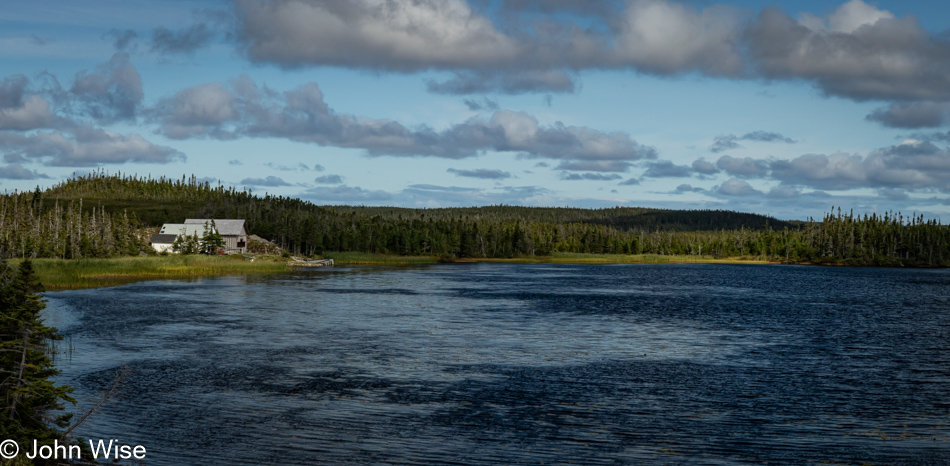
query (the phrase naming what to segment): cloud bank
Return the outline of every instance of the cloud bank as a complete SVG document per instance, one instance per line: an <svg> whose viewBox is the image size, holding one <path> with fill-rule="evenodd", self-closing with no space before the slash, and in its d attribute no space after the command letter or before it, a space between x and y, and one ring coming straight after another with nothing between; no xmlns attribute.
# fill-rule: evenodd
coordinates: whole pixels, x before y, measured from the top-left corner
<svg viewBox="0 0 950 466"><path fill-rule="evenodd" d="M698 71L715 76L740 76L745 66L737 48L742 34L741 24L750 13L730 7L714 6L701 10L677 3L655 0L635 0L617 14L621 18L601 28L584 28L569 20L556 20L550 15L539 21L515 20L512 16L528 11L551 13L565 9L577 14L596 9L609 10L605 2L589 2L585 5L565 2L543 6L503 6L514 30L502 32L486 11L478 11L462 0L358 0L350 2L287 0L264 1L238 0L235 5L237 43L250 60L290 68L309 66L330 66L403 72L442 70L452 72L455 77L443 82L431 81L429 87L434 92L448 93L499 92L573 92L576 87L568 71L593 68L632 69L657 74L675 74Z"/></svg>
<svg viewBox="0 0 950 466"><path fill-rule="evenodd" d="M242 137L269 137L336 147L361 149L370 156L425 156L455 159L474 157L487 151L512 152L520 157L559 160L563 170L606 171L625 171L633 161L656 158L656 149L638 144L628 134L616 132L606 133L589 128L561 124L544 125L527 113L503 110L495 111L489 118L475 117L438 132L426 126L411 129L395 121L337 113L325 102L323 93L314 82L283 93L259 86L245 76L226 84L212 83L185 89L158 103L149 113L150 119L160 125L160 132L171 139L208 138L227 140Z"/></svg>
<svg viewBox="0 0 950 466"><path fill-rule="evenodd" d="M432 92L456 94L480 93L575 92L578 70L625 69L657 75L699 74L737 79L804 80L813 83L827 95L862 100L947 102L950 96L950 41L928 33L914 17L900 17L859 0L848 1L823 18L806 13L796 19L778 8L767 8L755 16L751 10L724 5L701 6L670 0L632 0L627 2L525 1L494 3L457 0L355 0L347 3L328 0L236 0L233 37L244 55L253 62L274 64L286 68L329 66L394 72L447 71L452 77L428 82Z"/></svg>
<svg viewBox="0 0 950 466"><path fill-rule="evenodd" d="M167 163L186 160L184 153L170 147L153 144L137 134L126 135L104 129L97 125L121 122L135 122L142 105L143 95L141 78L135 67L130 63L128 54L117 53L107 62L91 70L77 72L68 90L63 88L55 76L45 74L41 80L33 81L20 74L0 79L0 152L5 160L16 164L4 167L4 177L10 179L33 179L41 176L19 165L31 161L50 166L75 167L87 167L101 164L146 163Z"/></svg>
<svg viewBox="0 0 950 466"><path fill-rule="evenodd" d="M730 150L742 148L738 141L775 142L780 142L794 145L797 141L778 133L758 130L746 134L742 136L738 136L731 134L718 136L714 139L714 143L710 146L709 150L714 153L718 153Z"/></svg>

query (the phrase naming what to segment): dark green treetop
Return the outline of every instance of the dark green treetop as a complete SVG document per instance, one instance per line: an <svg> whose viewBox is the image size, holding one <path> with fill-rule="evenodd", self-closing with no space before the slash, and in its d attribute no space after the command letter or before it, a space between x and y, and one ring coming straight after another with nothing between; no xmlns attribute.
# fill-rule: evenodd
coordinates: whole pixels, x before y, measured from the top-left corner
<svg viewBox="0 0 950 466"><path fill-rule="evenodd" d="M15 274L5 261L0 260L0 396L4 401L0 408L0 438L16 440L24 448L35 439L41 443L48 443L61 438L60 432L52 426L66 427L71 415L59 413L64 407L63 402L75 403L69 387L56 385L50 378L59 373L46 350L47 341L63 339L56 329L45 325L39 313L47 306L40 293L44 291L29 260L23 260Z"/></svg>

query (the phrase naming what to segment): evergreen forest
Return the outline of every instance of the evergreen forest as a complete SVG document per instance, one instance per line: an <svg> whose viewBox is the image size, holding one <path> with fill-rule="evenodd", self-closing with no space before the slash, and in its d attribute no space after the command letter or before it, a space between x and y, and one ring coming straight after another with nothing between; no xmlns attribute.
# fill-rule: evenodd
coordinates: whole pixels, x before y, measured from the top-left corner
<svg viewBox="0 0 950 466"><path fill-rule="evenodd" d="M545 256L557 253L686 255L717 258L736 257L795 263L938 267L950 265L950 228L921 216L891 212L859 216L835 207L820 220L790 222L756 214L711 210L672 210L620 207L604 209L540 208L503 205L465 208L416 209L384 207L322 206L298 198L264 195L198 181L195 177L177 179L142 177L96 172L74 177L42 191L8 193L0 196L0 258L74 258L107 257L152 253L147 239L163 223L180 223L186 218L244 218L251 233L270 240L295 255L316 255L328 251L348 251L400 255L432 255L465 258L505 258Z"/></svg>

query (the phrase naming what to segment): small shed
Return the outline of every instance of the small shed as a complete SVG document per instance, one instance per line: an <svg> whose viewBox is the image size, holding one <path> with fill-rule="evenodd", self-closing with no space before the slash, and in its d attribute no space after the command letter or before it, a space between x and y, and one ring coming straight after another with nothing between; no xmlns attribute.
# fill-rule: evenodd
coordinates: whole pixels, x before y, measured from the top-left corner
<svg viewBox="0 0 950 466"><path fill-rule="evenodd" d="M221 235L225 243L225 249L227 253L247 253L247 241L249 234L245 220L241 219L185 219L185 225L199 225L202 229L206 222L209 226L213 221L218 234Z"/></svg>

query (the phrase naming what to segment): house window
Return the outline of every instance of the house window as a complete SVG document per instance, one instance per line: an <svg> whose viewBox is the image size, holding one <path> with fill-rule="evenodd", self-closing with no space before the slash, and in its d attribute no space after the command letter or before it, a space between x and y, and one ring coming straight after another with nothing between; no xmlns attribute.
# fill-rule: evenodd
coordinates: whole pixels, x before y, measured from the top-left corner
<svg viewBox="0 0 950 466"><path fill-rule="evenodd" d="M237 245L238 248L244 248L246 244L245 240L243 238L238 240Z"/></svg>

